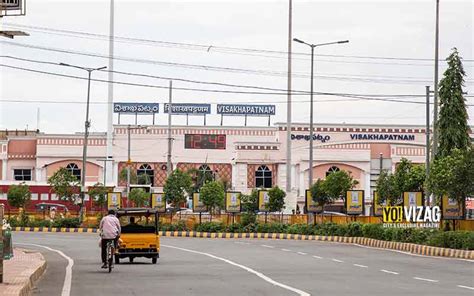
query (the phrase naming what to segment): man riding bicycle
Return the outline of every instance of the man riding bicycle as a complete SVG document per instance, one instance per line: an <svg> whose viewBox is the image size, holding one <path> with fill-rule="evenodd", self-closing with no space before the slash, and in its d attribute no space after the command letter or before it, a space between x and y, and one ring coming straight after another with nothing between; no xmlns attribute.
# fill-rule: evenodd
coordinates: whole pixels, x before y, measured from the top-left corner
<svg viewBox="0 0 474 296"><path fill-rule="evenodd" d="M101 268L107 268L107 262L106 253L107 243L112 240L116 249L117 247L117 243L121 232L121 228L119 220L115 214L115 210L112 209L108 211L108 215L102 218L100 222L100 227L99 225L101 240L101 257L103 264Z"/></svg>

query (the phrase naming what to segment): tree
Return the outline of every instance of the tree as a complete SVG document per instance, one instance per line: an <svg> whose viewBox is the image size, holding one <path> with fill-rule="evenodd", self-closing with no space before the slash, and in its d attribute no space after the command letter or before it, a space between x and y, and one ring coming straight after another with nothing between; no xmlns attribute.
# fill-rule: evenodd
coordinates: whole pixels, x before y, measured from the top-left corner
<svg viewBox="0 0 474 296"><path fill-rule="evenodd" d="M101 183L97 183L91 188L90 188L88 193L90 197L94 202L97 206L99 206L102 212L103 207L107 205L107 197L108 189Z"/></svg>
<svg viewBox="0 0 474 296"><path fill-rule="evenodd" d="M28 186L24 183L21 183L17 185L11 185L8 190L7 195L8 204L13 207L18 208L24 208L26 204L30 201L31 197L31 194Z"/></svg>
<svg viewBox="0 0 474 296"><path fill-rule="evenodd" d="M141 188L133 188L130 192L128 199L134 203L135 207L144 207L144 206L149 204L150 194Z"/></svg>
<svg viewBox="0 0 474 296"><path fill-rule="evenodd" d="M394 175L390 173L386 170L382 170L376 183L376 188L378 195L378 199L377 201L379 205L385 204L396 204L399 202L400 196L395 184L395 180Z"/></svg>
<svg viewBox="0 0 474 296"><path fill-rule="evenodd" d="M151 184L152 179L151 181L150 176L146 175L148 174L143 174L137 175L135 171L131 169L130 172L130 184ZM120 171L119 176L119 180L123 182L127 182L127 168L124 168Z"/></svg>
<svg viewBox="0 0 474 296"><path fill-rule="evenodd" d="M437 197L437 205L440 201L439 197L446 195L457 200L460 205L466 200L466 198L474 194L474 149L472 148L467 151L462 151L458 149L453 150L451 155L439 158L434 161L431 167L429 176L427 180L428 189Z"/></svg>
<svg viewBox="0 0 474 296"><path fill-rule="evenodd" d="M323 190L327 195L330 199L334 200L340 198L342 198L345 202L346 196L346 191L350 190L355 187L358 183L358 181L353 179L353 177L347 171L339 170L341 171L336 171L329 174L321 185Z"/></svg>
<svg viewBox="0 0 474 296"><path fill-rule="evenodd" d="M171 204L174 208L179 207L180 204L186 202L186 197L193 192L193 187L192 181L190 175L177 169L172 172L168 177L165 183L164 188L164 196L167 202Z"/></svg>
<svg viewBox="0 0 474 296"><path fill-rule="evenodd" d="M74 201L75 198L80 189L79 185L80 185L78 178L71 173L68 169L64 168L60 168L48 179L48 183L52 188L57 195L63 200ZM81 209L82 207L83 201L81 204Z"/></svg>
<svg viewBox="0 0 474 296"><path fill-rule="evenodd" d="M198 192L203 185L210 181L214 181L215 177L212 171L208 170L200 170L196 168L191 168L186 172L191 176L193 187L194 192Z"/></svg>
<svg viewBox="0 0 474 296"><path fill-rule="evenodd" d="M201 200L211 214L211 220L212 218L212 214L214 209L218 207L221 208L224 206L224 199L225 193L224 188L220 182L216 181L210 181L203 185L200 190L200 196Z"/></svg>
<svg viewBox="0 0 474 296"><path fill-rule="evenodd" d="M425 169L423 165L415 165L410 161L405 158L402 158L395 171L392 175L387 170L382 171L377 182L377 191L379 195L378 203L381 204L387 201L391 205L398 205L402 204L403 200L402 198L403 192L424 191L424 184L426 177Z"/></svg>
<svg viewBox="0 0 474 296"><path fill-rule="evenodd" d="M285 191L284 191L277 186L272 188L271 188L268 193L269 197L268 208L270 212L281 212L285 207L285 199L286 195Z"/></svg>
<svg viewBox="0 0 474 296"><path fill-rule="evenodd" d="M323 212L324 210L324 206L333 202L333 198L330 197L324 190L325 186L324 185L325 180L318 179L310 188L311 196L314 202L316 202L320 207L321 205Z"/></svg>
<svg viewBox="0 0 474 296"><path fill-rule="evenodd" d="M258 211L258 190L253 188L250 194L241 194L241 205L243 214L242 215L241 219L241 223L244 227L250 224L256 223L256 214Z"/></svg>
<svg viewBox="0 0 474 296"><path fill-rule="evenodd" d="M454 149L467 150L471 145L469 134L468 116L465 99L463 96L463 88L465 74L460 56L456 48L453 48L453 51L447 59L448 67L444 74L444 78L440 81L439 92L440 103L439 119L436 127L439 133L439 146L437 156L442 157L450 155Z"/></svg>

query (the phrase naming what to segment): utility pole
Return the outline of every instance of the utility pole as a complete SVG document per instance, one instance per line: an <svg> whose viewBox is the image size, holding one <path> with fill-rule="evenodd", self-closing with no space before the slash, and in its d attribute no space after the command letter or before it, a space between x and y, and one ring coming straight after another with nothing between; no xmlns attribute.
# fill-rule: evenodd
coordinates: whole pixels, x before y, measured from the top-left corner
<svg viewBox="0 0 474 296"><path fill-rule="evenodd" d="M128 148L127 169L127 199L128 199L130 192L130 185L131 179L130 181L131 175L130 169L131 163L131 127L129 124L127 127L128 144Z"/></svg>
<svg viewBox="0 0 474 296"><path fill-rule="evenodd" d="M435 58L434 81L434 103L433 138L433 147L432 151L433 155L432 159L436 158L438 146L438 127L437 129L438 121L438 77L439 43L439 0L436 0L436 8L435 43Z"/></svg>
<svg viewBox="0 0 474 296"><path fill-rule="evenodd" d="M288 66L287 89L288 92L287 97L287 144L286 167L286 192L288 197L291 191L291 162L292 164L291 153L291 138L292 116L292 99L291 95L292 85L292 77L291 79L292 71L292 17L292 0L289 0L289 11L288 34Z"/></svg>
<svg viewBox="0 0 474 296"><path fill-rule="evenodd" d="M167 176L169 176L172 172L172 161L171 163L172 157L172 132L171 128L172 118L172 80L170 80L169 83L169 101L168 122L168 143L167 164Z"/></svg>
<svg viewBox="0 0 474 296"><path fill-rule="evenodd" d="M88 72L88 80L87 97L86 108L85 129L83 143L83 148L81 178L81 191L80 196L81 200L80 215L79 219L82 222L83 207L86 189L85 182L86 184L86 175L87 157L88 139L90 123L89 118L90 95L91 75L92 71L99 71L107 68L106 66L97 68L89 68L67 64L65 63L59 63L59 65L69 67L80 69Z"/></svg>
<svg viewBox="0 0 474 296"><path fill-rule="evenodd" d="M114 78L114 72L113 74L114 66L114 0L110 0L109 40L109 52L108 67L110 71L108 73L108 79L109 81L108 86L107 125L107 139L106 154L106 158L111 158L113 154L113 107L114 85L112 82ZM113 162L106 162L104 165L109 166L109 170L112 171L113 166ZM104 185L108 182L104 179ZM104 167L104 172L108 169ZM109 178L111 182L114 178ZM112 176L114 174L109 174Z"/></svg>
<svg viewBox="0 0 474 296"><path fill-rule="evenodd" d="M426 133L425 131L426 137L426 160L425 158L426 166L426 176L428 176L430 171L430 86L426 86L426 129Z"/></svg>
<svg viewBox="0 0 474 296"><path fill-rule="evenodd" d="M0 283L3 283L3 259L4 255L3 252L4 248L3 241L3 227L4 209L4 205L2 204L0 204Z"/></svg>
<svg viewBox="0 0 474 296"><path fill-rule="evenodd" d="M293 37L293 41L309 46L311 49L311 69L310 100L310 121L309 134L310 138L309 153L309 181L308 186L311 187L313 182L313 128L314 130L313 123L313 92L314 70L314 48L317 47L336 44L342 44L350 42L347 40L332 42L316 44L312 44Z"/></svg>

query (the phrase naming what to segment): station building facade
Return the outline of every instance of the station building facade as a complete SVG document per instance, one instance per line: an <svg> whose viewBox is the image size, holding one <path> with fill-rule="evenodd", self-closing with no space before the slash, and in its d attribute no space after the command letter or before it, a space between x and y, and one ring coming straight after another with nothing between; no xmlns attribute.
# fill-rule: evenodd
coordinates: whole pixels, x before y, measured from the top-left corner
<svg viewBox="0 0 474 296"><path fill-rule="evenodd" d="M246 193L257 187L278 187L286 189L286 174L291 173L291 192L287 196L286 210L290 212L298 205L301 210L304 205L304 194L309 185L309 170L313 169L313 180L324 179L331 171L346 170L358 181L357 189L364 190L367 211L369 211L375 184L381 169L393 170L403 157L419 164L425 163L425 128L420 126L317 124L313 133L314 145L314 156L313 167L309 168L309 125L292 123L291 146L292 163L290 173L286 168L287 135L286 124L278 124L268 127L202 126L172 126L172 167L184 170L191 168L211 171L216 177L230 182L232 189ZM130 132L130 143L131 167L135 174L147 174L151 182L150 191L161 192L166 179L166 168L168 131L166 126L148 126L144 128L130 128L126 125L114 125L112 153L109 157L111 165L106 166L107 138L105 133L91 133L88 142L88 160L86 166L86 186L91 186L98 182L114 187L115 191L125 192L126 184L119 174L127 167L128 151L128 132ZM0 191L0 202L6 202L6 187L23 181L35 188L47 187L47 180L59 167L65 167L80 178L82 167L83 134L52 134L23 131L12 131L0 133ZM54 202L60 200L47 189L32 196L33 201Z"/></svg>

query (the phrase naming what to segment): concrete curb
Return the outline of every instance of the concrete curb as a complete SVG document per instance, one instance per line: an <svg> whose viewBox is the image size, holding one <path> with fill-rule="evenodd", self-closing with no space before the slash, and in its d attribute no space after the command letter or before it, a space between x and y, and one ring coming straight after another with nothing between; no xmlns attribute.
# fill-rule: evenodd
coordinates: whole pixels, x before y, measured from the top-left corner
<svg viewBox="0 0 474 296"><path fill-rule="evenodd" d="M0 291L0 295L9 296L28 296L32 295L34 285L44 273L46 269L47 263L42 254L38 252L33 252L42 259L40 264L34 271L29 274L30 270L26 270L18 274L18 278L12 282L7 285L5 291ZM18 249L16 250L27 254L32 252L24 249Z"/></svg>
<svg viewBox="0 0 474 296"><path fill-rule="evenodd" d="M305 240L322 241L344 243L357 244L376 248L389 249L407 252L420 255L445 257L474 260L474 251L468 250L453 249L406 243L390 241L385 241L362 237L349 237L331 236L309 235L278 233L216 233L189 231L160 231L160 235L166 237L182 237L205 238L220 238L229 239L234 238L257 239L277 239L300 240ZM53 228L31 227L14 227L13 231L42 232L84 233L97 233L97 229L93 228Z"/></svg>

